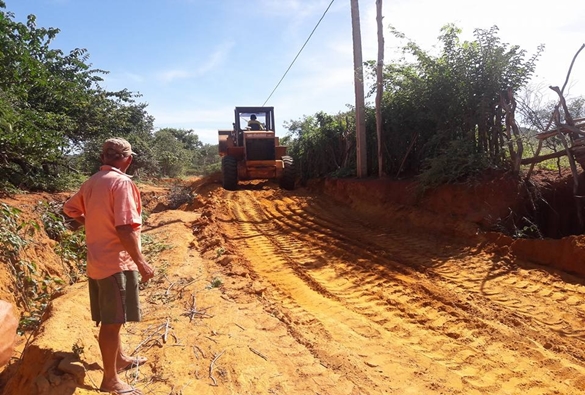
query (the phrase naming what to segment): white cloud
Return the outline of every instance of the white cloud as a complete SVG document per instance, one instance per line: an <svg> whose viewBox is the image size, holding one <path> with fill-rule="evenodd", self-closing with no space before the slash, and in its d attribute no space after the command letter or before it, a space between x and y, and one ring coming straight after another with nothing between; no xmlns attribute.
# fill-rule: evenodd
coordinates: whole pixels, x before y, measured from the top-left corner
<svg viewBox="0 0 585 395"><path fill-rule="evenodd" d="M235 42L229 41L230 42L225 42L216 47L212 52L210 56L206 59L204 63L197 68L196 75L203 75L210 71L214 70L224 63L233 47L235 46Z"/></svg>
<svg viewBox="0 0 585 395"><path fill-rule="evenodd" d="M169 83L179 79L185 79L190 77L191 75L192 74L185 70L175 69L170 69L172 70L167 70L160 72L157 73L157 79L165 83Z"/></svg>
<svg viewBox="0 0 585 395"><path fill-rule="evenodd" d="M205 58L203 62L199 59L196 60L197 65L195 66L186 65L179 68L172 68L157 72L155 77L157 80L167 84L182 80L190 79L204 75L219 68L225 61L229 53L234 46L234 42L230 41L219 44L215 49L211 50L209 55Z"/></svg>

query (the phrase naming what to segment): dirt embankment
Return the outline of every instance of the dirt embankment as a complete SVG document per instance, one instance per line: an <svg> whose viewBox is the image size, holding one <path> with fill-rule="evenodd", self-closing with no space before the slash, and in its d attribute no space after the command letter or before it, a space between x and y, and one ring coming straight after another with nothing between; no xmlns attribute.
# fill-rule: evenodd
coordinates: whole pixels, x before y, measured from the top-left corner
<svg viewBox="0 0 585 395"><path fill-rule="evenodd" d="M409 183L330 181L288 192L269 182L250 182L234 192L225 191L212 179L199 181L190 186L197 194L191 205L163 212L165 188L143 192L151 208L158 207L148 220L145 233L164 245L156 259L157 277L142 290L144 322L126 325L122 338L129 352L148 357L149 363L125 374L125 379L150 394L585 394L585 307L585 286L581 278L556 270L555 265L582 258L582 236L542 241L547 250L529 240L519 242L495 232L483 232L505 223L510 209L520 211L517 186L507 178L485 186L459 186L418 197ZM51 303L39 332L34 334L25 350L2 374L3 394L94 394L101 377L101 360L89 314L85 282L69 287ZM8 276L0 277L0 297L6 297Z"/></svg>

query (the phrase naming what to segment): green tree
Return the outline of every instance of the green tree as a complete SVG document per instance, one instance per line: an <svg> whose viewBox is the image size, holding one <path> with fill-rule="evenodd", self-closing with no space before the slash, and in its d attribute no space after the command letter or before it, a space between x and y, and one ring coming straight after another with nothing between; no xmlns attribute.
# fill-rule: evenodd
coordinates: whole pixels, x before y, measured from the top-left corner
<svg viewBox="0 0 585 395"><path fill-rule="evenodd" d="M302 120L285 123L285 127L289 130L289 134L282 140L283 144L289 146L289 154L296 159L297 169L302 180L333 174L342 175L355 175L355 121L353 112L342 113L332 116L320 111L313 116L305 116Z"/></svg>
<svg viewBox="0 0 585 395"><path fill-rule="evenodd" d="M544 48L538 47L536 54L526 59L526 52L518 47L502 43L497 34L498 30L495 26L488 30L475 29L475 41L461 43L459 39L460 30L451 24L441 29L442 52L435 56L422 50L413 42L408 42L403 49L414 61L403 61L385 66L385 94L383 102L383 115L385 120L383 136L387 162L386 173L396 174L400 171L412 174L418 174L440 165L444 168L433 172L432 181L439 183L457 179L481 170L487 166L502 168L508 166L509 152L503 150L510 138L504 131L503 110L501 106L501 93L510 90L517 91L528 82L534 71L536 61ZM474 163L472 167L461 166L462 159L465 163ZM373 63L369 61L370 75L374 73ZM402 38L401 34L394 31L395 36ZM439 161L432 160L439 156L443 157Z"/></svg>
<svg viewBox="0 0 585 395"><path fill-rule="evenodd" d="M178 177L184 175L186 170L192 162L193 152L186 148L183 142L175 136L176 130L166 128L157 131L154 136L154 157L156 158L161 176L168 177Z"/></svg>
<svg viewBox="0 0 585 395"><path fill-rule="evenodd" d="M60 187L73 167L80 165L83 172L95 169L99 152L94 150L104 138L116 135L126 136L148 145L152 137L152 118L145 111L146 105L134 103L137 95L125 90L114 92L106 91L99 86L105 71L92 68L87 62L90 56L85 49L75 49L64 55L62 50L52 48L52 42L59 32L57 28L40 28L36 26L36 16L28 15L26 23L15 22L12 12L4 11L5 3L0 0L0 123L3 132L0 138L0 185L10 184L20 187L36 189L54 189ZM137 160L135 167L141 165Z"/></svg>

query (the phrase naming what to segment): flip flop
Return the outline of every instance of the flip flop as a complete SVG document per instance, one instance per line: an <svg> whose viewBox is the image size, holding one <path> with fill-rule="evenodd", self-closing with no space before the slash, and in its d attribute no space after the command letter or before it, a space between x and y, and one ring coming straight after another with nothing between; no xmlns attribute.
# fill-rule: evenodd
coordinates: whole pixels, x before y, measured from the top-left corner
<svg viewBox="0 0 585 395"><path fill-rule="evenodd" d="M135 368L144 364L148 361L146 357L136 357L127 365L124 367L117 370L117 373L121 373L130 369Z"/></svg>
<svg viewBox="0 0 585 395"><path fill-rule="evenodd" d="M124 390L104 390L100 388L100 392L103 392L108 393L112 395L144 395L142 391L136 388L132 387L130 389Z"/></svg>

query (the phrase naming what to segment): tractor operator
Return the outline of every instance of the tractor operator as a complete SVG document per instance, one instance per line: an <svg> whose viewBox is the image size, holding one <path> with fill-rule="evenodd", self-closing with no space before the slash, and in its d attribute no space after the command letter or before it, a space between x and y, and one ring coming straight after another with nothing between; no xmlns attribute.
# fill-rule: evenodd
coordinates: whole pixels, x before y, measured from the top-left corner
<svg viewBox="0 0 585 395"><path fill-rule="evenodd" d="M264 128L262 124L258 121L256 115L254 114L252 114L249 121L248 122L248 128L251 130L264 130Z"/></svg>

